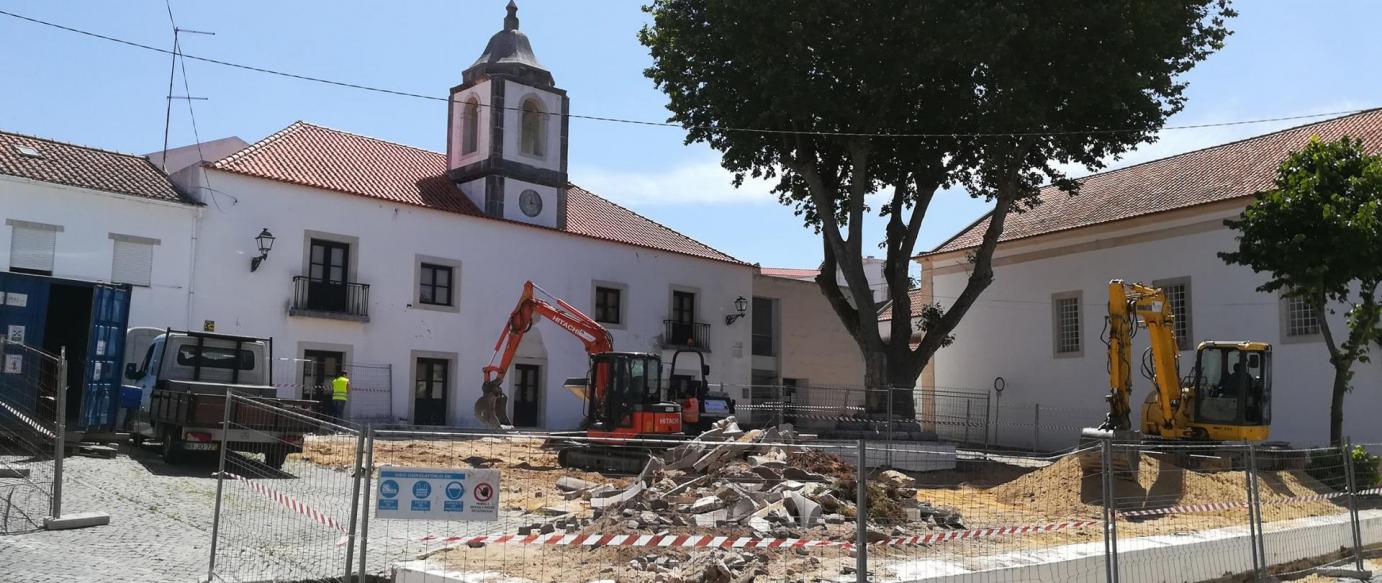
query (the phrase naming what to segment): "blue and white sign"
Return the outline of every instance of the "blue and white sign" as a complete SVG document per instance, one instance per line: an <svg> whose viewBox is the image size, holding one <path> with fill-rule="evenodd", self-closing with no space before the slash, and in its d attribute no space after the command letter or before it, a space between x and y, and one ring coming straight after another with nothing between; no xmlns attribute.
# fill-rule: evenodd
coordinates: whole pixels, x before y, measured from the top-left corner
<svg viewBox="0 0 1382 583"><path fill-rule="evenodd" d="M375 516L382 519L410 519L484 521L497 521L498 515L499 469L452 469L382 466L379 471L378 492Z"/></svg>

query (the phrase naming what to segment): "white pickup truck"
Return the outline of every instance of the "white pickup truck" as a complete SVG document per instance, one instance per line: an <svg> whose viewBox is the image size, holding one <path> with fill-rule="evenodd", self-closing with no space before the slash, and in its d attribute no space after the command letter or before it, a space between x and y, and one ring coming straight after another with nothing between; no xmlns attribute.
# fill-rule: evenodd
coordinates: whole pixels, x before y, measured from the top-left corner
<svg viewBox="0 0 1382 583"><path fill-rule="evenodd" d="M137 444L145 439L161 441L163 459L169 463L179 463L187 451L216 451L222 441L227 389L249 402L236 402L231 411L228 433L224 437L230 451L264 453L266 465L281 468L288 454L302 451L303 433L313 430L313 401L279 399L269 381L272 377L272 343L270 339L197 332L137 328L129 330L126 340L133 354L143 351L142 360L126 364L125 378L133 383L125 388L140 391L140 406L130 435Z"/></svg>

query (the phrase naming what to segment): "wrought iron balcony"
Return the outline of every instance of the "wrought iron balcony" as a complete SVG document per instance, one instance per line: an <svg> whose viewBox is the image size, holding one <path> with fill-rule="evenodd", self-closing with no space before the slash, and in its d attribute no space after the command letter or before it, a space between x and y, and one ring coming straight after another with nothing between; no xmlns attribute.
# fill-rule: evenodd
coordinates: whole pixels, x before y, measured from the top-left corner
<svg viewBox="0 0 1382 583"><path fill-rule="evenodd" d="M694 348L709 353L709 335L710 327L708 323L694 322L688 322L669 319L664 321L663 345L667 347L677 347Z"/></svg>
<svg viewBox="0 0 1382 583"><path fill-rule="evenodd" d="M352 282L341 282L316 279L305 276L293 276L294 292L289 309L289 316L314 317L368 322L369 285Z"/></svg>

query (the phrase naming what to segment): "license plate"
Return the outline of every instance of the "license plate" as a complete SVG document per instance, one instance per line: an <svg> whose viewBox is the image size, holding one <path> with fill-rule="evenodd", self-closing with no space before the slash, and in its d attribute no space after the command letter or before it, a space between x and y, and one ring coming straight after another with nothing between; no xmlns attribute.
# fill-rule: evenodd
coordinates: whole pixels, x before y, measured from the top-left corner
<svg viewBox="0 0 1382 583"><path fill-rule="evenodd" d="M217 444L213 443L184 443L184 450L199 451L215 451L217 448Z"/></svg>

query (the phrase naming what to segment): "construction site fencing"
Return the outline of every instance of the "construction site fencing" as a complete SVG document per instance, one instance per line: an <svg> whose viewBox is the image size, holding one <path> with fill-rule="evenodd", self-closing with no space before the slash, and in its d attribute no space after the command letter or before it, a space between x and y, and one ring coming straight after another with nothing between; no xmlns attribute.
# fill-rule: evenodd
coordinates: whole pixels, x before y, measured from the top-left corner
<svg viewBox="0 0 1382 583"><path fill-rule="evenodd" d="M323 420L309 411L297 411L274 406L267 401L227 393L222 430L217 437L217 478L208 579L215 581L339 581L347 574L360 492L359 472L364 433L354 426ZM287 452L287 459L278 469L268 462L276 452Z"/></svg>
<svg viewBox="0 0 1382 583"><path fill-rule="evenodd" d="M1089 442L1062 454L1033 454L928 441L826 439L784 424L750 428L725 422L695 438L611 442L575 434L467 431L443 428L316 425L281 470L269 469L255 453L227 453L220 474L211 576L226 581L390 580L401 583L493 580L530 581L942 581L946 582L1246 580L1314 568L1358 569L1361 548L1382 542L1377 460L1345 447L1288 450L1260 445L1195 445ZM619 452L623 471L593 471L562 466ZM238 396L232 402L268 415L293 417L294 413Z"/></svg>
<svg viewBox="0 0 1382 583"><path fill-rule="evenodd" d="M0 430L0 535L43 530L46 518L60 515L62 494L61 466L64 426L56 412L65 409L65 402L59 407L59 400L65 395L66 367L64 354L52 354L10 339L0 339Z"/></svg>

